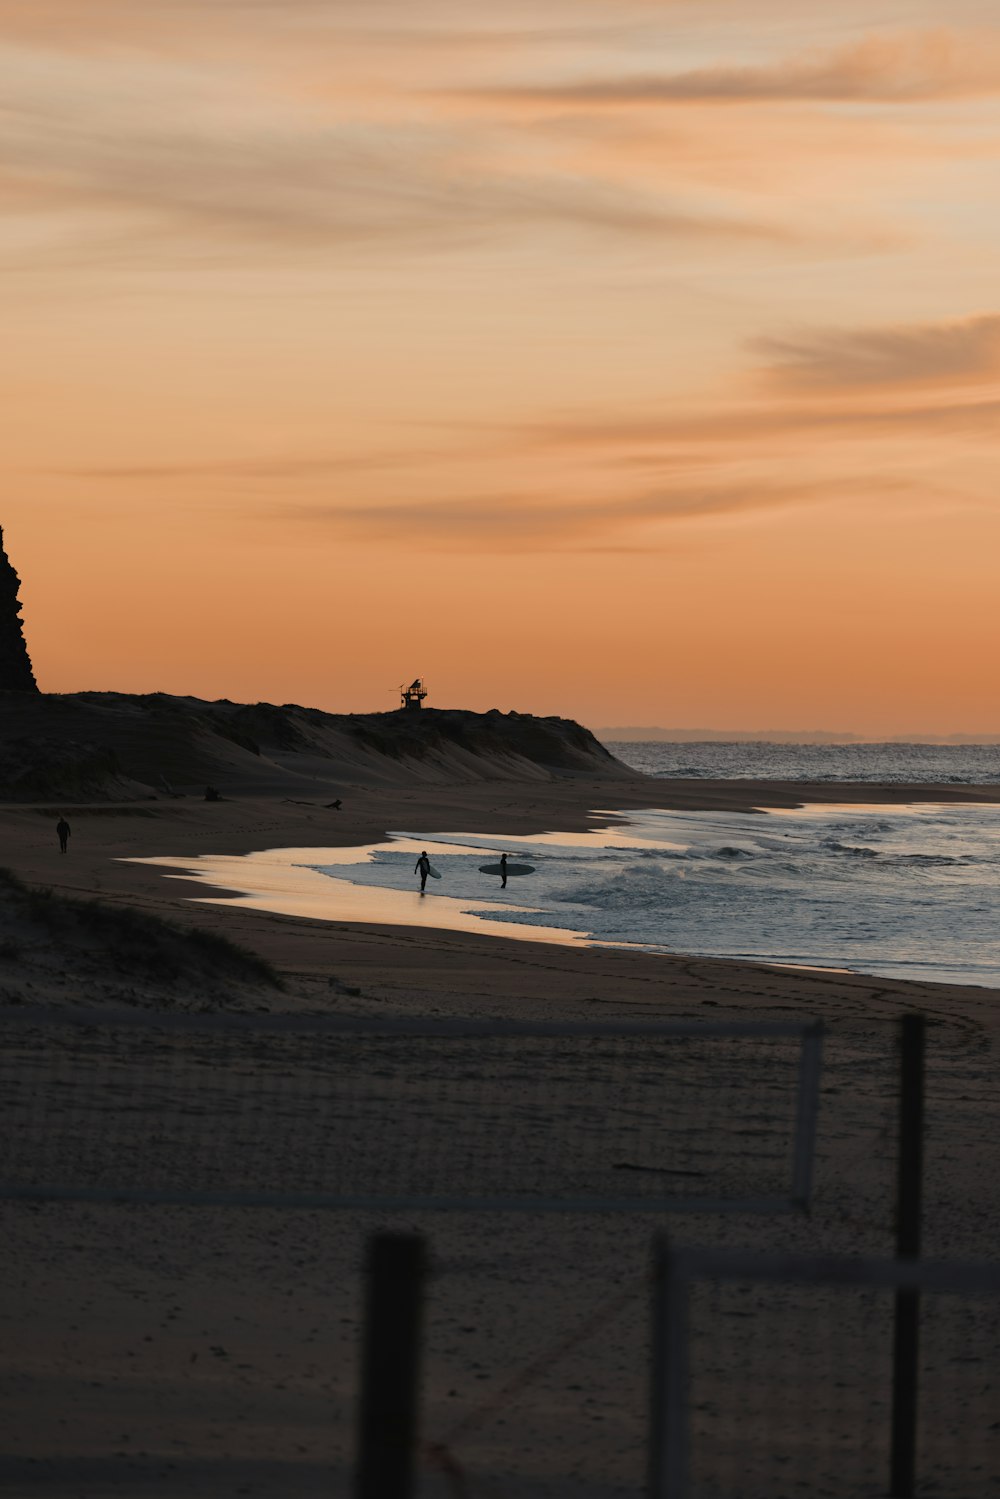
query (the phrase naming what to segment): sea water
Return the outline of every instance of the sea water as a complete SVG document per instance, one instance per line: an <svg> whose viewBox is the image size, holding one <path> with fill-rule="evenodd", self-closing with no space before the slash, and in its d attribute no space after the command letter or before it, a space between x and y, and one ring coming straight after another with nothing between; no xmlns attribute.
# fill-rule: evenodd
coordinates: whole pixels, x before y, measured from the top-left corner
<svg viewBox="0 0 1000 1499"><path fill-rule="evenodd" d="M615 756L634 768L658 778L703 778L884 783L1000 784L1000 744L946 745L911 743L801 744L704 742L608 742L607 747Z"/></svg>
<svg viewBox="0 0 1000 1499"><path fill-rule="evenodd" d="M591 941L646 949L855 970L869 974L1000 986L1000 806L918 804L907 807L808 806L795 811L743 813L641 811L591 834L548 834L536 837L489 837L464 833L405 835L406 852L389 842L364 851L362 864L311 865L332 878L397 889L412 885L415 840L425 846L442 877L433 893L476 904L478 920L584 934ZM501 851L536 866L533 875L509 881L506 891L477 868ZM433 897L422 917L433 925Z"/></svg>
<svg viewBox="0 0 1000 1499"><path fill-rule="evenodd" d="M397 923L559 941L608 944L648 950L854 970L872 975L1000 986L1000 805L917 802L906 806L807 805L797 810L745 812L595 811L590 832L518 836L403 829L384 842L357 848L269 850L240 859L157 859L218 888L240 891L243 904L321 919ZM1000 747L751 745L615 745L620 756L653 776L971 784L1000 782ZM536 869L501 889L499 879L479 872L503 851ZM423 847L441 874L420 898L413 863Z"/></svg>
<svg viewBox="0 0 1000 1499"><path fill-rule="evenodd" d="M918 803L901 807L815 805L795 811L744 813L643 811L596 833L519 838L440 835L442 845L471 845L469 854L436 852L438 835L421 834L442 877L434 892L503 902L503 912L479 908L479 918L586 934L592 941L664 951L851 969L869 974L1000 986L1000 805ZM875 783L1000 784L1000 746L896 744L813 745L632 743L608 745L620 759L655 777L800 780ZM395 854L390 846L370 855L365 871L352 870L351 878L394 884L412 879L412 855ZM477 869L501 850L536 867L534 875L509 881L506 892Z"/></svg>

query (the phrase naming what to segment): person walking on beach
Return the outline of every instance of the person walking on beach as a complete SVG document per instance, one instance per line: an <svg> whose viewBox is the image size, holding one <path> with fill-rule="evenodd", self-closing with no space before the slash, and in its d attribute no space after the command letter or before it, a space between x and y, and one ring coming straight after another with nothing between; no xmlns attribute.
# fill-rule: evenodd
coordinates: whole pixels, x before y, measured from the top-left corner
<svg viewBox="0 0 1000 1499"><path fill-rule="evenodd" d="M500 858L501 889L506 888L507 880L507 854L503 852Z"/></svg>
<svg viewBox="0 0 1000 1499"><path fill-rule="evenodd" d="M59 840L61 854L67 854L68 841L71 831L70 825L62 815L56 826L56 830Z"/></svg>
<svg viewBox="0 0 1000 1499"><path fill-rule="evenodd" d="M430 862L426 851L422 851L415 865L415 873L419 872L420 876L420 893L424 895L426 883L430 870Z"/></svg>

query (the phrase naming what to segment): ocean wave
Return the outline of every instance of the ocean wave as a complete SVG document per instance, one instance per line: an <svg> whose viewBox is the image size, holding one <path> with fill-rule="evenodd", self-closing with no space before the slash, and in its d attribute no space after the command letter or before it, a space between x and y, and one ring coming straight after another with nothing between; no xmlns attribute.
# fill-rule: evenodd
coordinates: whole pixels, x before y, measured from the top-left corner
<svg viewBox="0 0 1000 1499"><path fill-rule="evenodd" d="M969 866L974 862L966 858L922 853L884 855L885 864L895 867L904 867L925 868Z"/></svg>
<svg viewBox="0 0 1000 1499"><path fill-rule="evenodd" d="M826 836L843 838L860 837L870 837L892 832L893 823L884 819L869 819L861 820L853 818L849 820L831 821L826 830Z"/></svg>
<svg viewBox="0 0 1000 1499"><path fill-rule="evenodd" d="M536 874L504 890L477 872L484 853L502 846L500 838L447 840L434 857L443 879L431 894L469 901L482 921L568 929L595 941L718 956L742 955L764 961L816 963L874 973L1000 982L1000 942L995 915L1000 889L1000 807L927 804L899 809L815 806L773 814L638 812L615 834L613 847L577 834L516 843L517 855L536 866ZM340 877L413 889L412 853L377 853L373 865L329 868ZM433 923L434 902L421 909Z"/></svg>

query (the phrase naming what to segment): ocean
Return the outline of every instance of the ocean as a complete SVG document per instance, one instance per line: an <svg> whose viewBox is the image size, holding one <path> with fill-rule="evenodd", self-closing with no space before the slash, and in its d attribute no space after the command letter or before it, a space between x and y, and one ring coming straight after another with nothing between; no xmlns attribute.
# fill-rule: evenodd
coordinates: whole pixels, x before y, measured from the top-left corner
<svg viewBox="0 0 1000 1499"><path fill-rule="evenodd" d="M942 745L890 743L829 744L606 742L606 747L623 762L654 777L836 781L891 783L981 784L1000 783L1000 745Z"/></svg>
<svg viewBox="0 0 1000 1499"><path fill-rule="evenodd" d="M414 843L423 843L441 876L420 911L422 921L434 925L436 897L459 902L484 923L585 934L589 941L659 951L844 969L872 975L1000 986L1000 806L917 804L909 807L808 806L796 811L741 813L630 811L627 822L596 833L501 838L462 833L405 835L406 850L386 844L358 853L361 864L310 865L330 877L393 890L413 888ZM477 869L501 850L536 867L533 875L509 881L506 892Z"/></svg>
<svg viewBox="0 0 1000 1499"><path fill-rule="evenodd" d="M493 931L498 935L848 970L871 975L1000 987L1000 804L851 805L846 802L756 813L632 811L607 821L615 807L594 808L593 832L503 836L420 827L394 832L387 842L350 849L271 850L241 858L198 860L198 877L261 908L321 918ZM651 775L828 781L1000 783L1000 747L905 745L654 744L612 745L622 759ZM535 871L500 888L498 879L479 872L503 850ZM440 875L420 898L414 874L415 853L425 846Z"/></svg>
<svg viewBox="0 0 1000 1499"><path fill-rule="evenodd" d="M811 806L793 813L630 812L627 825L589 840L575 835L528 838L475 838L476 851L491 855L501 848L537 866L534 876L509 881L504 903L531 904L531 911L479 911L481 919L587 933L590 940L666 951L848 969L874 975L1000 986L1000 805L915 804L902 807ZM651 776L836 782L1000 784L1000 746L900 744L655 743L609 743L618 758ZM434 853L442 894L455 895L457 883L481 900L489 881L478 874L479 857ZM449 834L442 841L462 844L470 836Z"/></svg>

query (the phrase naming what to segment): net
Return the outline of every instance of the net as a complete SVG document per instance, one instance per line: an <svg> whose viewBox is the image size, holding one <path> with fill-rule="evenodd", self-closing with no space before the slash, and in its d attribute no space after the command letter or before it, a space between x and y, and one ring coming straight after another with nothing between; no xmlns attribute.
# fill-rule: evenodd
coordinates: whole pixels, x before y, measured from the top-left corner
<svg viewBox="0 0 1000 1499"><path fill-rule="evenodd" d="M333 1207L655 1211L787 1211L809 1200L822 1044L818 1027L798 1025L568 1024L177 1015L18 1013L5 1017L0 1082L0 1196Z"/></svg>
<svg viewBox="0 0 1000 1499"><path fill-rule="evenodd" d="M788 1499L806 1493L813 1499L883 1499L889 1488L893 1393L893 1323L896 1288L903 1285L920 1291L921 1324L915 1494L989 1499L1000 1494L1000 1425L996 1422L1000 1374L1000 1266L925 1262L875 1261L683 1251L676 1257L673 1314L669 1319L666 1387L672 1387L672 1407L664 1430L663 1465L653 1499Z"/></svg>

